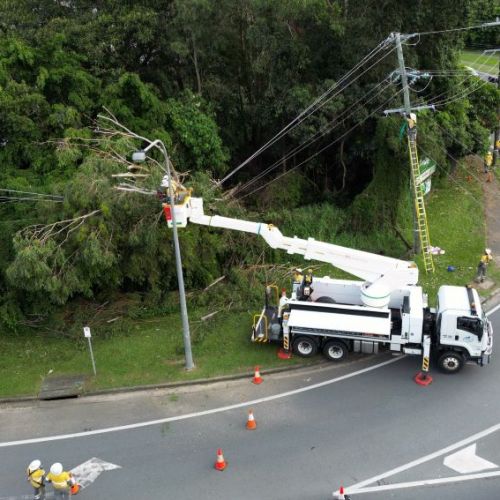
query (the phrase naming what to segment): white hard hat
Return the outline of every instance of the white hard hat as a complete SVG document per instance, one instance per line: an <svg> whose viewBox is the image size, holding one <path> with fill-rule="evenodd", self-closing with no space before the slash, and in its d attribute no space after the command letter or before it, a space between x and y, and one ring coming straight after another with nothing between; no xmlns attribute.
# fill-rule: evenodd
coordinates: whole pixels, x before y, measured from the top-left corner
<svg viewBox="0 0 500 500"><path fill-rule="evenodd" d="M489 255L493 252L491 250L490 248L486 248L485 251L486 254Z"/></svg>
<svg viewBox="0 0 500 500"><path fill-rule="evenodd" d="M34 460L29 464L28 469L30 473L37 470L41 468L41 461L37 459L35 460Z"/></svg>
<svg viewBox="0 0 500 500"><path fill-rule="evenodd" d="M409 116L411 120L416 121L417 118L415 113L410 113Z"/></svg>
<svg viewBox="0 0 500 500"><path fill-rule="evenodd" d="M63 469L63 467L61 463L54 463L50 468L50 472L55 475L58 475L62 473Z"/></svg>
<svg viewBox="0 0 500 500"><path fill-rule="evenodd" d="M302 269L300 268L295 268L295 270L293 271L297 272L302 273Z"/></svg>
<svg viewBox="0 0 500 500"><path fill-rule="evenodd" d="M161 187L169 187L169 177L168 175L164 175L161 182Z"/></svg>

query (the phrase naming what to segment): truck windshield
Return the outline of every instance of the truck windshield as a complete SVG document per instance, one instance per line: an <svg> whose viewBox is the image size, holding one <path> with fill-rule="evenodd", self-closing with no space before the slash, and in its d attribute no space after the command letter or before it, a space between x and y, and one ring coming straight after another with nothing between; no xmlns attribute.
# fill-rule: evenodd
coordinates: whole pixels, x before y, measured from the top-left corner
<svg viewBox="0 0 500 500"><path fill-rule="evenodd" d="M457 329L463 330L473 334L477 336L479 341L481 340L483 333L484 326L482 321L478 318L463 317L459 317L457 320Z"/></svg>

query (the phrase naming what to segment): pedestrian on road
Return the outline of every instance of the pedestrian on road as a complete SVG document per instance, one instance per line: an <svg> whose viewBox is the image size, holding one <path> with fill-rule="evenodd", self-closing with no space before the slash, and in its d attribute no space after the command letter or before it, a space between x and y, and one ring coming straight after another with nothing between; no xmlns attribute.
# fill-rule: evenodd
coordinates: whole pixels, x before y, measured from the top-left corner
<svg viewBox="0 0 500 500"><path fill-rule="evenodd" d="M486 276L486 272L487 266L493 259L491 249L487 248L486 248L483 255L481 257L477 270L477 276L476 280L479 282L484 282L484 280Z"/></svg>
<svg viewBox="0 0 500 500"><path fill-rule="evenodd" d="M46 477L47 482L51 482L54 490L54 498L62 500L68 500L69 498L71 488L75 483L73 478L71 472L64 471L63 467L61 463L55 463L51 466L49 474L48 473Z"/></svg>
<svg viewBox="0 0 500 500"><path fill-rule="evenodd" d="M37 459L32 461L29 465L26 472L27 474L27 480L33 488L34 492L33 500L41 500L45 499L45 471L42 467L41 461Z"/></svg>

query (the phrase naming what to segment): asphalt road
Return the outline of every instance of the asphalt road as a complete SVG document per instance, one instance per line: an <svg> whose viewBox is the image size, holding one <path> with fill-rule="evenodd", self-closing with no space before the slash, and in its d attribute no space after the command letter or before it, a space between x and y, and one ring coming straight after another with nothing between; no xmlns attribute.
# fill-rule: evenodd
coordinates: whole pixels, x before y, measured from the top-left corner
<svg viewBox="0 0 500 500"><path fill-rule="evenodd" d="M79 495L82 500L195 499L328 499L341 484L353 491L351 499L493 499L500 495L500 446L500 364L495 360L487 367L468 366L458 375L448 376L433 372L434 382L424 389L411 380L419 365L418 358L398 358L382 355L367 358L357 357L347 364L321 366L307 372L266 376L263 385L255 386L248 380L180 390L7 406L0 409L0 500L31 498L23 476L26 465L34 458L40 458L48 468L53 461L62 461L69 469L95 457L121 467L94 475L93 480ZM217 448L222 448L228 466L224 472L214 471ZM156 420L156 423L99 433L102 428ZM256 431L245 430L248 407L253 408L257 424ZM77 433L63 439L45 440L43 436L53 436L61 433ZM496 331L500 331L500 311L491 316ZM462 466L461 472L445 464L445 460ZM464 459L464 449L476 448ZM31 438L31 442L11 442Z"/></svg>

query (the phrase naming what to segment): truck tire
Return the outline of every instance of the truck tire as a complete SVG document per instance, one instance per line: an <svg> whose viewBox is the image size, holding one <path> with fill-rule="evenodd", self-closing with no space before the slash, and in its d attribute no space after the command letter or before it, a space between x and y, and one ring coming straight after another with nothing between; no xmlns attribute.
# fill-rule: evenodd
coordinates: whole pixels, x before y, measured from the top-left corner
<svg viewBox="0 0 500 500"><path fill-rule="evenodd" d="M333 340L327 342L324 346L322 351L324 355L327 359L331 361L338 362L343 360L347 358L348 354L348 348L346 344L341 341Z"/></svg>
<svg viewBox="0 0 500 500"><path fill-rule="evenodd" d="M310 357L314 356L317 352L318 348L317 342L313 339L309 337L305 336L301 336L294 339L293 344L293 351L298 355L302 357Z"/></svg>
<svg viewBox="0 0 500 500"><path fill-rule="evenodd" d="M452 351L446 351L439 356L438 362L438 366L440 370L444 373L449 374L457 373L463 368L465 361L463 355L458 352Z"/></svg>
<svg viewBox="0 0 500 500"><path fill-rule="evenodd" d="M321 303L328 303L333 304L337 302L332 298L328 296L321 296L314 302Z"/></svg>

